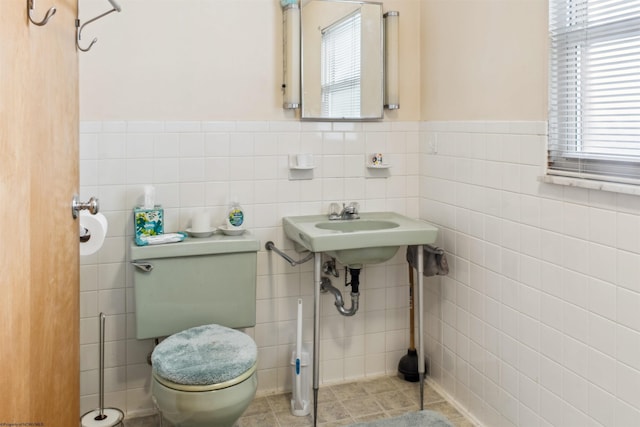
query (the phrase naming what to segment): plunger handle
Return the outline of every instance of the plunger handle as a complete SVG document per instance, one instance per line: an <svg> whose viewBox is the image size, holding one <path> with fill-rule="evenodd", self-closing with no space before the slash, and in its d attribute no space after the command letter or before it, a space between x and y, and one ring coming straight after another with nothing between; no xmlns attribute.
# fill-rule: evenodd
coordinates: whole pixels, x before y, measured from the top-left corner
<svg viewBox="0 0 640 427"><path fill-rule="evenodd" d="M415 342L414 331L415 327L414 310L414 272L412 266L408 263L409 275L409 297L410 319L410 346L408 350L415 351Z"/></svg>

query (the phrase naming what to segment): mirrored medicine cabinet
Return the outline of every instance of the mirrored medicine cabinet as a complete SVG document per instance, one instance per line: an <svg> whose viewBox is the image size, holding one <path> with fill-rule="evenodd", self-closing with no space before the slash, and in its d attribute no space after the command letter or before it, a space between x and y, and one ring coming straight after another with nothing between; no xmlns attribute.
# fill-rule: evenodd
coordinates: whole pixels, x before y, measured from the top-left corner
<svg viewBox="0 0 640 427"><path fill-rule="evenodd" d="M309 0L301 3L301 118L313 120L376 120L383 118L384 88L384 41L382 7L381 3L348 0Z"/></svg>

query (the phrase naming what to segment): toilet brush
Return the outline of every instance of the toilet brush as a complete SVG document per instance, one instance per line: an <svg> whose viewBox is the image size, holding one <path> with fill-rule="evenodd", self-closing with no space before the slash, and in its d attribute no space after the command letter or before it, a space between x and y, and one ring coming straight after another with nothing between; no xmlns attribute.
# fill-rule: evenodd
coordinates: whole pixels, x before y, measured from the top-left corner
<svg viewBox="0 0 640 427"><path fill-rule="evenodd" d="M104 355L105 351L104 347L105 335L105 315L100 312L99 319L99 408L85 413L81 418L81 423L82 427L111 427L121 425L124 418L124 414L120 409L112 408L104 408Z"/></svg>
<svg viewBox="0 0 640 427"><path fill-rule="evenodd" d="M303 299L298 299L298 303L296 341L296 348L292 355L292 365L294 365L294 376L291 405L291 411L294 416L307 416L310 412L308 373L303 372L303 366L308 366L308 353L302 351L302 319L303 315L302 310Z"/></svg>

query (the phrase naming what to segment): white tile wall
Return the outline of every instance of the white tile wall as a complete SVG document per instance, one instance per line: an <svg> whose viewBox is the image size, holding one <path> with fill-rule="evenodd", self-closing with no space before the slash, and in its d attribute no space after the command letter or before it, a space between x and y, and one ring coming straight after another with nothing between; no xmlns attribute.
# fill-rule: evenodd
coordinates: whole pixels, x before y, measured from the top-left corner
<svg viewBox="0 0 640 427"><path fill-rule="evenodd" d="M146 356L153 346L152 340L135 340L133 290L126 249L132 236L132 207L139 202L145 184L153 184L157 190L157 199L164 206L167 232L187 228L194 209L206 208L219 224L230 197L236 196L247 212L247 225L263 243L270 240L297 258L282 231L281 218L286 215L325 213L330 202L359 201L363 210L393 210L415 217L419 216L419 123L191 122L82 122L80 132L81 197L99 196L102 211L109 221L109 232L104 246L98 253L81 259L81 409L83 413L98 406L98 315L102 310L107 316L105 403L123 409L130 415L149 412L152 408L149 392L150 369L146 364ZM360 311L354 318L344 318L337 313L330 296L322 296L321 344L321 382L326 383L394 372L408 345L408 282L402 249L394 259L382 265L364 268ZM294 269L280 258L262 250L258 254L257 325L246 332L254 336L259 348L259 388L261 392L290 390L290 357L295 335L296 298L303 297L305 304L305 341L312 341L312 279L310 263ZM313 153L317 163L313 180L293 181L288 180L288 154ZM382 152L393 167L389 178L366 178L365 153Z"/></svg>
<svg viewBox="0 0 640 427"><path fill-rule="evenodd" d="M546 124L541 122L476 122L468 123L430 122L421 124L420 153L420 217L441 226L440 243L447 251L452 272L436 286L427 287L427 337L432 379L485 426L640 426L640 197L541 183L536 178L543 173Z"/></svg>
<svg viewBox="0 0 640 427"><path fill-rule="evenodd" d="M237 195L247 211L249 228L263 241L272 240L296 257L280 228L282 215L324 213L329 202L358 200L365 210L391 209L428 220L442 227L439 244L448 251L451 275L427 280L426 331L432 379L475 418L486 426L640 426L640 197L546 184L536 180L543 170L546 124L538 122L366 123L244 122L85 122L81 124L80 166L82 198L97 195L110 224L108 240L97 254L81 259L81 411L97 407L98 312L107 313L106 402L132 414L149 412L149 367L144 362L153 342L135 340L132 283L125 250L131 237L131 209L139 200L144 184L155 184L166 214L168 230L187 228L193 209L206 208L214 218L221 218L229 196ZM322 299L322 382L334 382L393 372L408 343L408 289L403 252L390 262L365 268L360 313L353 318L340 317L327 297ZM305 341L311 341L311 265L293 268L280 259L261 250L258 261L257 326L248 331L259 345L259 387L262 392L290 389L289 359L294 337L295 300L305 299ZM314 154L318 164L312 181L288 181L287 155L301 152ZM363 155L381 151L392 165L390 178L367 178Z"/></svg>

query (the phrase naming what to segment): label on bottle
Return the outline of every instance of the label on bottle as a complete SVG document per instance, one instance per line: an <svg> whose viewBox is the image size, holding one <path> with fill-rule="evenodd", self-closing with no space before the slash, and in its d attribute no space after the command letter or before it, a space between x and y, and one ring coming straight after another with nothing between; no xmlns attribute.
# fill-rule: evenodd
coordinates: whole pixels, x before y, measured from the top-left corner
<svg viewBox="0 0 640 427"><path fill-rule="evenodd" d="M229 212L228 217L228 221L231 226L236 227L241 227L243 223L244 217L243 210L238 207L233 207Z"/></svg>

